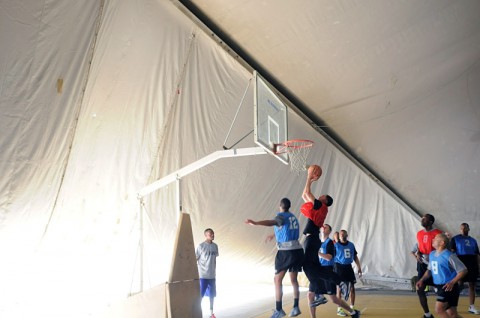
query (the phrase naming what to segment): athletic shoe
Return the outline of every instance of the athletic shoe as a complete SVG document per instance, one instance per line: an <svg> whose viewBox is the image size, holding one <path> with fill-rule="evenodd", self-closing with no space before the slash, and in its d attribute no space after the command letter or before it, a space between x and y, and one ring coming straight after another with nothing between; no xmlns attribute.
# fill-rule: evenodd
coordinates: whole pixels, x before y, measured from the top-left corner
<svg viewBox="0 0 480 318"><path fill-rule="evenodd" d="M468 312L472 314L479 315L480 315L480 310L478 310L474 308L469 308Z"/></svg>
<svg viewBox="0 0 480 318"><path fill-rule="evenodd" d="M361 311L355 310L355 313L350 316L353 318L359 318L361 313L359 312Z"/></svg>
<svg viewBox="0 0 480 318"><path fill-rule="evenodd" d="M346 317L347 315L345 311L344 312L343 308L338 307L337 310L337 315L339 316Z"/></svg>
<svg viewBox="0 0 480 318"><path fill-rule="evenodd" d="M316 307L323 304L327 303L329 301L322 295L316 295L314 300L310 305L310 307Z"/></svg>
<svg viewBox="0 0 480 318"><path fill-rule="evenodd" d="M279 311L275 310L274 311L273 316L272 314L271 318L281 318L286 316L286 314L283 310L283 309Z"/></svg>
<svg viewBox="0 0 480 318"><path fill-rule="evenodd" d="M213 314L208 318L216 318L215 314L211 313Z"/></svg>
<svg viewBox="0 0 480 318"><path fill-rule="evenodd" d="M295 317L300 315L301 313L301 312L298 307L293 307L289 315L289 317Z"/></svg>
<svg viewBox="0 0 480 318"><path fill-rule="evenodd" d="M344 298L345 301L348 301L350 293L350 283L342 282L341 281L339 285L341 293L341 294Z"/></svg>
<svg viewBox="0 0 480 318"><path fill-rule="evenodd" d="M429 317L428 317L425 315L423 315L422 318L434 318L434 316L432 315Z"/></svg>

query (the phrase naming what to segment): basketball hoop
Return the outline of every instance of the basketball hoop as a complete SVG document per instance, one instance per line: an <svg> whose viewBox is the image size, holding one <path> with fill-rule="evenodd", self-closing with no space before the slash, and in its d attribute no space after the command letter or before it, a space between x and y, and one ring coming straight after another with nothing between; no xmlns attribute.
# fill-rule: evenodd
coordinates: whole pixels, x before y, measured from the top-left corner
<svg viewBox="0 0 480 318"><path fill-rule="evenodd" d="M314 143L313 141L309 140L295 139L297 140L289 140L279 144L276 144L274 150L275 154L287 153L290 159L290 163L291 171L297 172L297 176L301 171L305 171L307 169L306 164L306 160L312 147Z"/></svg>

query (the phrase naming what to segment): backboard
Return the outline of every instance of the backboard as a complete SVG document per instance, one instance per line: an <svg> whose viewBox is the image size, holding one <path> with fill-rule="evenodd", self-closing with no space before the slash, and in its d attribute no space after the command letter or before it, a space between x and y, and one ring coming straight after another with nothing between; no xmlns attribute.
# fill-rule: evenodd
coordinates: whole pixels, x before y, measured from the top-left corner
<svg viewBox="0 0 480 318"><path fill-rule="evenodd" d="M273 90L268 82L264 79L254 70L253 76L254 80L254 140L256 144L262 147L268 152L284 163L288 165L289 158L287 153L277 154L274 153L274 145L279 144L287 140L288 134L287 107Z"/></svg>

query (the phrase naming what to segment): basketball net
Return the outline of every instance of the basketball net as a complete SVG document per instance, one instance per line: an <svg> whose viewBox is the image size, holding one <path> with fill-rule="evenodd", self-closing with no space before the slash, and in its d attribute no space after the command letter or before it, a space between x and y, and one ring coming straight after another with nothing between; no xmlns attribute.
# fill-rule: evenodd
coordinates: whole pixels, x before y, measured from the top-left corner
<svg viewBox="0 0 480 318"><path fill-rule="evenodd" d="M283 153L287 153L289 157L291 171L297 173L298 176L301 171L307 171L306 160L312 147L314 142L310 140L302 140L298 139L296 140L289 140L277 145L277 149L276 153L279 154Z"/></svg>

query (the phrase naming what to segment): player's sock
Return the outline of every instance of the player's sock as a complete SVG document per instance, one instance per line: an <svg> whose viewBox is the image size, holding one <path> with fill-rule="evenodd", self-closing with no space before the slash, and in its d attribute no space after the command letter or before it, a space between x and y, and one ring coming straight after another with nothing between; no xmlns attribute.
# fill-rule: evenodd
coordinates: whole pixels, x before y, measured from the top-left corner
<svg viewBox="0 0 480 318"><path fill-rule="evenodd" d="M299 298L294 298L294 303L293 307L298 307L299 302Z"/></svg>
<svg viewBox="0 0 480 318"><path fill-rule="evenodd" d="M277 311L281 311L282 309L282 301L276 301L276 309Z"/></svg>

